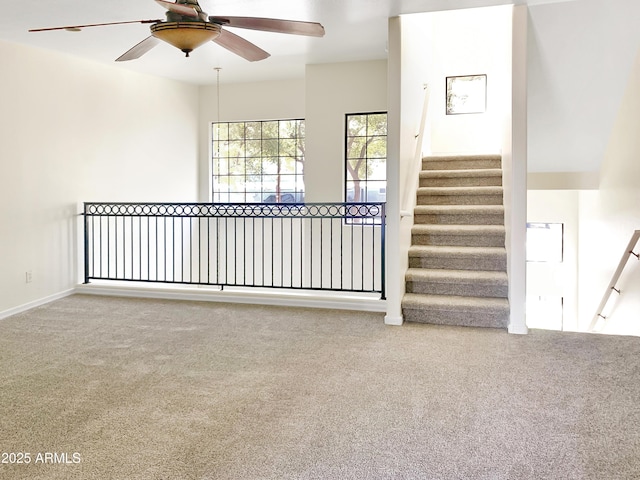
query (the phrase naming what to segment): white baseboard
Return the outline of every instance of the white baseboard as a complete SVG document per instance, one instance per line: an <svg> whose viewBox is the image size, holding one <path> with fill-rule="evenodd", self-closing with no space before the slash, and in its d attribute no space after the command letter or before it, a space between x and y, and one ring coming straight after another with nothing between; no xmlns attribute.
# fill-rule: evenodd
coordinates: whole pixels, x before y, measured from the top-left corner
<svg viewBox="0 0 640 480"><path fill-rule="evenodd" d="M528 328L524 325L514 325L510 324L508 327L508 333L512 334L516 334L525 335L529 333Z"/></svg>
<svg viewBox="0 0 640 480"><path fill-rule="evenodd" d="M185 287L177 286L173 287L126 285L90 284L79 285L74 289L75 293L111 296L200 301L254 304L280 306L288 306L318 308L352 310L378 312L386 313L386 301L375 297L362 296L349 294L325 293L287 292L268 290L238 289L226 288L222 290L209 287Z"/></svg>
<svg viewBox="0 0 640 480"><path fill-rule="evenodd" d="M387 325L399 326L403 325L404 320L402 316L392 316L386 315L384 319L384 323Z"/></svg>
<svg viewBox="0 0 640 480"><path fill-rule="evenodd" d="M63 298L73 294L75 291L75 289L72 289L62 292L30 302L26 304L7 310L0 312L0 320L2 320L9 317L29 310Z"/></svg>

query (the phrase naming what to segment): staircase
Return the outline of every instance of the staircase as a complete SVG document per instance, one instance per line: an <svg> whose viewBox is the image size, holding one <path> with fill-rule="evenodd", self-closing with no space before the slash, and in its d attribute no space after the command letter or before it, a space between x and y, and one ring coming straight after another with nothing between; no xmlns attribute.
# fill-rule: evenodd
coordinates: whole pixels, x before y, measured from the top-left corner
<svg viewBox="0 0 640 480"><path fill-rule="evenodd" d="M431 156L423 159L412 230L412 244L409 251L409 268L406 274L406 293L401 302L405 321L438 324L501 328L506 328L509 320L508 287L507 277L501 159L500 155L475 155L471 156Z"/></svg>

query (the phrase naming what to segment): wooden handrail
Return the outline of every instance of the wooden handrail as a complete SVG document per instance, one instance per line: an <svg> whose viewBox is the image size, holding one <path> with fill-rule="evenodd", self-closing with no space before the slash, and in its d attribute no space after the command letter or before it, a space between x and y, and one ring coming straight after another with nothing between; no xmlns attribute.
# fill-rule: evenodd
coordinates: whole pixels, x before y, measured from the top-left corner
<svg viewBox="0 0 640 480"><path fill-rule="evenodd" d="M602 315L604 309L613 291L620 293L620 290L615 287L627 263L630 256L632 255L639 259L640 259L640 254L636 253L633 251L640 238L640 230L635 230L629 242L614 274L609 284L594 316L589 326L588 331L593 331L599 319L602 318L606 319L606 317Z"/></svg>

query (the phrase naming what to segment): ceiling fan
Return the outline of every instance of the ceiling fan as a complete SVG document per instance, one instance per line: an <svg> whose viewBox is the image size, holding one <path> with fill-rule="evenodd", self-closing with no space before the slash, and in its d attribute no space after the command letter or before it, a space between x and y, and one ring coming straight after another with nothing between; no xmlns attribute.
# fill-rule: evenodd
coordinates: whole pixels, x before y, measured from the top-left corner
<svg viewBox="0 0 640 480"><path fill-rule="evenodd" d="M165 19L128 21L46 28L32 29L28 32L37 32L57 30L79 31L83 28L111 25L139 23L150 24L151 35L117 58L116 61L126 61L136 59L146 53L160 41L164 41L181 50L188 57L193 50L209 41L212 41L249 61L258 61L268 58L270 54L247 40L229 31L225 27L243 28L263 31L320 37L324 35L324 28L320 23L268 18L228 16L210 16L201 9L197 0L177 0L173 2L162 0L154 0L167 10Z"/></svg>

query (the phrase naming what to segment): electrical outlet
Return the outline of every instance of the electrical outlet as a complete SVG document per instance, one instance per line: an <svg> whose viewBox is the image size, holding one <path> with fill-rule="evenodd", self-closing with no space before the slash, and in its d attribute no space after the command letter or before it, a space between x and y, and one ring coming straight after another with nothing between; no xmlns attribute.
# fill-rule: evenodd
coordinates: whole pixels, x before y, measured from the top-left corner
<svg viewBox="0 0 640 480"><path fill-rule="evenodd" d="M26 273L25 271L25 282L27 283L31 283L33 279L31 271L27 271Z"/></svg>

